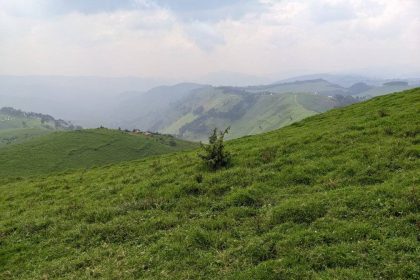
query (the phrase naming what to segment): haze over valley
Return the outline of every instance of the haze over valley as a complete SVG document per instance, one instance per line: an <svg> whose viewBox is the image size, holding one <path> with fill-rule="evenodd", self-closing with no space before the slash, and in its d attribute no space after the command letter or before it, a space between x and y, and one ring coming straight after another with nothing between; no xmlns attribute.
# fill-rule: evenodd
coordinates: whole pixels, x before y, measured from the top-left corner
<svg viewBox="0 0 420 280"><path fill-rule="evenodd" d="M279 128L312 115L334 108L369 99L376 96L404 90L420 86L420 79L411 78L405 79L374 79L360 76L320 74L295 77L265 85L252 85L243 87L233 86L213 86L208 84L184 83L166 86L155 86L159 81L136 78L119 78L40 76L25 77L11 76L0 76L0 105L10 106L32 112L44 112L72 122L86 128L105 126L110 128L137 129L168 134L195 141L205 140L213 127L233 127L229 139L259 133Z"/></svg>

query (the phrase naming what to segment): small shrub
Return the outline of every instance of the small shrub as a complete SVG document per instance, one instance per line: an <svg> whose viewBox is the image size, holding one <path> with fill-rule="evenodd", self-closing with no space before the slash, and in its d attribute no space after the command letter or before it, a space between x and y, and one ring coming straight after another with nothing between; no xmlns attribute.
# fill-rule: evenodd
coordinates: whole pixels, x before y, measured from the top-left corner
<svg viewBox="0 0 420 280"><path fill-rule="evenodd" d="M229 128L223 131L219 131L215 128L212 135L209 138L209 145L202 145L203 153L198 155L203 161L208 168L212 170L217 170L223 167L227 167L230 163L231 159L231 156L229 152L225 151L224 142L224 136L229 132Z"/></svg>

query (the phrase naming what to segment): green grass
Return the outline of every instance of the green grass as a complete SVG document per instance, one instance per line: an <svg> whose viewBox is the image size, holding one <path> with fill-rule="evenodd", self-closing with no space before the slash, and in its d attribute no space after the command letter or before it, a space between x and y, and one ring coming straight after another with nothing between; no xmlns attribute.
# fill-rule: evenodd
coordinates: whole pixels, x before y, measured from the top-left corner
<svg viewBox="0 0 420 280"><path fill-rule="evenodd" d="M420 89L405 92L379 97L366 102L314 116L279 130L260 135L245 137L227 143L227 149L233 153L233 167L210 173L201 166L195 151L156 157L61 175L12 182L0 186L0 279L303 279L419 279L420 181Z"/></svg>
<svg viewBox="0 0 420 280"><path fill-rule="evenodd" d="M0 148L13 144L21 143L28 140L38 136L47 134L53 132L52 130L36 128L18 128L14 129L6 129L0 130Z"/></svg>
<svg viewBox="0 0 420 280"><path fill-rule="evenodd" d="M253 135L274 130L318 113L324 112L338 105L328 97L309 93L257 93L239 94L233 91L226 90L226 93L220 89L213 89L209 91L204 91L180 103L177 109L178 113L166 119L166 124L160 130L166 133L177 135L181 138L196 141L206 141L208 137L209 132L216 127L221 128L231 127L230 133L225 137L228 139L233 139L241 137L245 135ZM187 129L183 130L184 125Z"/></svg>
<svg viewBox="0 0 420 280"><path fill-rule="evenodd" d="M76 169L89 168L128 160L139 159L144 157L196 148L197 144L176 139L170 136L162 135L147 136L143 135L135 135L128 133L115 130L101 129L94 129L90 130L80 130L68 132L56 132L43 136L32 139L20 144L11 145L0 149L0 178L21 177L31 176L41 174L47 174L51 172L61 172Z"/></svg>
<svg viewBox="0 0 420 280"><path fill-rule="evenodd" d="M287 93L285 94L277 94L262 96L254 106L248 110L242 118L232 124L231 125L231 132L228 136L230 139L239 137L245 135L251 135L265 132L283 127L297 121L316 114L316 112L306 108L299 102L308 98L312 99L310 94L299 94ZM313 96L313 100L324 99L328 99L324 97Z"/></svg>

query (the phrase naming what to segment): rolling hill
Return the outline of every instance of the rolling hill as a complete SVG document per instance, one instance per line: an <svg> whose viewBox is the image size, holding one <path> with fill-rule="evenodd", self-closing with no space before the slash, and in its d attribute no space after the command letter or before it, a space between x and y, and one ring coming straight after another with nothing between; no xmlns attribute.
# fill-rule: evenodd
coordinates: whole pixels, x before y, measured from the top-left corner
<svg viewBox="0 0 420 280"><path fill-rule="evenodd" d="M339 107L362 101L376 96L413 88L408 82L398 81L392 81L381 84L368 84L364 82L357 82L348 87L332 83L324 79L319 78L310 80L295 80L266 85L241 87L216 87L207 85L191 84L181 84L155 88L143 94L130 94L128 98L120 104L121 109L114 119L121 120L118 125L124 127L133 128L138 127L145 130L157 131L174 135L181 138L196 141L205 141L210 131L216 127L220 128L231 127L231 132L227 139L232 139L247 135L252 135L277 129L307 117ZM332 80L343 81L344 77L339 77ZM351 82L359 77L348 77Z"/></svg>
<svg viewBox="0 0 420 280"><path fill-rule="evenodd" d="M229 139L237 138L246 135L256 134L279 128L312 115L337 107L360 101L349 96L346 89L323 80L314 80L298 82L241 88L235 87L217 87L198 85L194 84L188 88L183 84L172 87L159 88L140 96L135 100L129 102L137 110L124 110L126 115L130 112L141 116L130 121L122 123L122 127L138 127L148 130L157 131L190 140L199 141L206 140L210 131L215 127L224 128L230 126L232 132L228 135ZM166 100L162 105L159 100ZM129 106L121 106L126 109Z"/></svg>
<svg viewBox="0 0 420 280"><path fill-rule="evenodd" d="M168 135L138 134L106 129L98 129L80 130L69 132L57 132L35 138L20 144L11 145L0 149L0 177L6 178L11 177L22 177L53 172L59 172L66 171L70 169L84 169L129 160L138 159L150 156L196 148L199 144L180 140Z"/></svg>
<svg viewBox="0 0 420 280"><path fill-rule="evenodd" d="M226 148L233 154L232 167L211 173L202 167L195 151L161 156L72 173L12 182L0 185L0 279L83 279L94 278L117 279L418 279L420 202L419 190L420 180L420 89L374 98L374 99L307 118L279 130L229 141Z"/></svg>
<svg viewBox="0 0 420 280"><path fill-rule="evenodd" d="M52 116L38 113L26 112L9 107L4 107L0 109L0 147L16 143L19 143L40 135L47 134L54 131L66 131L80 129L80 127L75 126L69 122L55 119Z"/></svg>

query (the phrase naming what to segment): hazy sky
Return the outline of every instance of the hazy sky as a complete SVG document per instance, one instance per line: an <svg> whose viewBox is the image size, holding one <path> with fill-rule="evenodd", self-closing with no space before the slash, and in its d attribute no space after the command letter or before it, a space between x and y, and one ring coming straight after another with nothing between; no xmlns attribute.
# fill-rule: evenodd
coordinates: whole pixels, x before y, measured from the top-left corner
<svg viewBox="0 0 420 280"><path fill-rule="evenodd" d="M0 0L0 74L22 75L33 74L124 76L160 77L191 80L211 73L230 72L269 77L318 72L365 72L408 75L420 72L420 0L214 0L210 1L192 0Z"/></svg>

